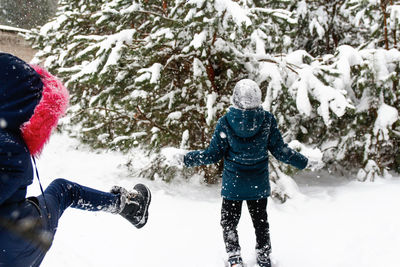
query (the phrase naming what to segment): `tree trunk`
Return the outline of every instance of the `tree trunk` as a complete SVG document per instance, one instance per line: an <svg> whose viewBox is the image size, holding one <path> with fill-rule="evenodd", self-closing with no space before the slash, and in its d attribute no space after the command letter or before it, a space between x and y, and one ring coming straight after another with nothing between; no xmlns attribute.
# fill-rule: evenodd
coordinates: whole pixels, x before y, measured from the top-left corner
<svg viewBox="0 0 400 267"><path fill-rule="evenodd" d="M389 50L388 32L387 25L387 11L386 13L387 1L385 0L381 0L381 7L383 14L384 31L384 35L385 49L388 50Z"/></svg>
<svg viewBox="0 0 400 267"><path fill-rule="evenodd" d="M167 10L168 5L167 4L167 0L163 0L163 4L162 2L163 6L163 11L165 16L167 16L168 15Z"/></svg>
<svg viewBox="0 0 400 267"><path fill-rule="evenodd" d="M397 25L396 24L393 30L393 36L394 44L394 48L397 49L397 32L396 34L397 29ZM390 5L393 6L393 0L390 0Z"/></svg>

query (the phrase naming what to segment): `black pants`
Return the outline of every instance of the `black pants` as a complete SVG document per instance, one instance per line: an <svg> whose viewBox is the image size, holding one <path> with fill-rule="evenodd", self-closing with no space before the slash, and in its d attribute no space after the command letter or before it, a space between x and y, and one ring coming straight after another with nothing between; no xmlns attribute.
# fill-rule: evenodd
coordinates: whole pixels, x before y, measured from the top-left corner
<svg viewBox="0 0 400 267"><path fill-rule="evenodd" d="M240 248L237 227L241 215L242 205L242 201L231 200L223 199L221 213L221 225L223 229L223 237L228 255L240 255ZM254 200L246 200L247 204L255 230L256 238L256 249L265 254L269 254L271 250L271 245L270 241L268 217L266 208L267 206L267 197L262 199Z"/></svg>

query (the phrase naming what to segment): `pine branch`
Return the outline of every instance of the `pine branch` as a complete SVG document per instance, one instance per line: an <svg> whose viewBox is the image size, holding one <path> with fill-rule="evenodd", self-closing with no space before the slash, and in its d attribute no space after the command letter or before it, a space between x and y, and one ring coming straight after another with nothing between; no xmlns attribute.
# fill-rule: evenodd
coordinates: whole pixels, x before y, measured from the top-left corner
<svg viewBox="0 0 400 267"><path fill-rule="evenodd" d="M299 73L293 68L295 67L299 68L299 67L295 65L290 63L286 63L286 67L293 72L298 75ZM276 61L271 59L259 59L261 60L257 60L263 62L268 62L273 63L278 65L280 64Z"/></svg>
<svg viewBox="0 0 400 267"><path fill-rule="evenodd" d="M134 118L124 113L114 109L111 109L103 107L91 107L89 108L83 109L77 113L72 116L75 117L85 112L92 110L102 110L108 112L112 112L117 114L121 116L118 118L125 118L130 120L134 119Z"/></svg>
<svg viewBox="0 0 400 267"><path fill-rule="evenodd" d="M172 21L170 22L175 22L180 24L184 24L180 21L178 21L164 16L164 15L149 11L141 10L135 10L132 12L143 13L141 14L152 15L157 16L165 20Z"/></svg>
<svg viewBox="0 0 400 267"><path fill-rule="evenodd" d="M136 109L139 115L135 116L135 120L141 119L149 122L151 126L159 128L159 129L167 132L173 136L177 138L178 136L167 128L164 127L159 125L155 122L153 121L149 118L143 113L138 105L137 104Z"/></svg>

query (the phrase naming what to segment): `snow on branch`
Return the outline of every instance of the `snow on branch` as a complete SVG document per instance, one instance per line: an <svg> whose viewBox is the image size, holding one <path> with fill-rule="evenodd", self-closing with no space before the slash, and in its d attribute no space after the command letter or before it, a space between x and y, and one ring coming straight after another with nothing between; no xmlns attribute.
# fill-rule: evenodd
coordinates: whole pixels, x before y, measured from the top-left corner
<svg viewBox="0 0 400 267"><path fill-rule="evenodd" d="M82 62L80 71L71 77L70 81L74 81L79 79L88 74L97 73L101 74L106 72L110 66L113 66L117 64L120 58L120 54L122 49L128 45L132 44L133 36L136 30L132 29L126 29L128 30L123 30L115 34L106 36L88 36L87 38L83 38L77 35L76 40L93 40L98 42L91 44L86 48L80 52L76 55L76 59L79 59L87 55L92 52L96 51L95 54L90 55L95 59L91 62L85 61Z"/></svg>

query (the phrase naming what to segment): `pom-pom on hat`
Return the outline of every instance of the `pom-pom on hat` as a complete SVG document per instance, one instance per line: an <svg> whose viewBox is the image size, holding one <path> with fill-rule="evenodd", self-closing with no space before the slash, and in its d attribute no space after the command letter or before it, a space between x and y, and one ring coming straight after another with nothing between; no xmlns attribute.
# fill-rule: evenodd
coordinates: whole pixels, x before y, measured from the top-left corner
<svg viewBox="0 0 400 267"><path fill-rule="evenodd" d="M248 79L241 79L235 86L233 92L232 99L232 103L235 108L244 109L253 109L257 108L262 104L261 97L261 91L257 83L252 80Z"/></svg>

